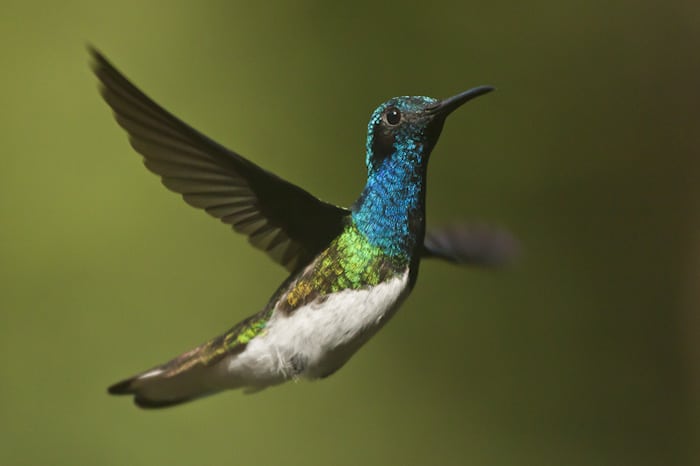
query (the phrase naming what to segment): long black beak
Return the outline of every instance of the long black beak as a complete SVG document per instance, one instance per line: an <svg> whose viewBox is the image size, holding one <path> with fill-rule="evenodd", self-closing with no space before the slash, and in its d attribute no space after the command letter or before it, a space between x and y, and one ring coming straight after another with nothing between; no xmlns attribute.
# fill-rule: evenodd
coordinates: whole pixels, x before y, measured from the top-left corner
<svg viewBox="0 0 700 466"><path fill-rule="evenodd" d="M428 111L432 113L440 114L445 117L467 102L475 98L495 90L492 86L485 85L476 87L456 95L437 102L435 105L428 108Z"/></svg>

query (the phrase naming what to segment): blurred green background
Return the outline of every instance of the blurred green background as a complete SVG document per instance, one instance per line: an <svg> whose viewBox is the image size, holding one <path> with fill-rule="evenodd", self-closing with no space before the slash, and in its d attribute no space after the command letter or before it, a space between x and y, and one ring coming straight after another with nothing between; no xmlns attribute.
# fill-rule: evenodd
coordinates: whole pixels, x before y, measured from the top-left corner
<svg viewBox="0 0 700 466"><path fill-rule="evenodd" d="M198 465L221 464L350 465L699 465L700 367L700 88L700 5L695 1L540 1L530 2L322 2L136 2L3 2L0 30L1 73L0 238L0 465ZM203 132L327 200L348 206L363 187L365 125L374 106L393 95L420 94L444 97L478 84L495 84L499 91L464 107L449 119L430 165L428 212L430 225L464 217L505 226L520 238L524 252L517 265L502 271L463 269L436 262L424 263L416 290L391 323L342 370L324 382L291 384L249 396L231 392L159 413L137 410L129 400L107 397L107 385L200 343L260 308L286 274L222 224L187 206L146 171L98 95L84 46L90 41L151 96Z"/></svg>

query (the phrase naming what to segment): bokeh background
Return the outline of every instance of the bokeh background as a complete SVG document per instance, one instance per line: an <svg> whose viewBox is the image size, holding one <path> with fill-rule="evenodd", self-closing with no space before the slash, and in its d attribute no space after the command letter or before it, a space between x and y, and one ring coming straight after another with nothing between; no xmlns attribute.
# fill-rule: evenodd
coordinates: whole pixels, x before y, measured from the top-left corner
<svg viewBox="0 0 700 466"><path fill-rule="evenodd" d="M0 465L206 465L213 464L358 465L698 465L700 381L700 57L700 5L690 0L551 1L527 2L205 2L3 2L0 20L0 145ZM422 94L444 97L478 84L495 84L499 91L465 106L448 121L430 166L428 212L430 225L466 218L503 226L519 236L524 251L516 265L500 271L459 268L436 262L424 263L416 290L393 321L342 370L323 382L290 384L250 396L232 392L166 411L146 412L104 392L108 384L166 359L218 333L261 307L285 272L220 223L186 205L145 170L98 95L84 45L93 43L152 97L201 131L327 200L348 206L363 187L365 124L374 106L393 95Z"/></svg>

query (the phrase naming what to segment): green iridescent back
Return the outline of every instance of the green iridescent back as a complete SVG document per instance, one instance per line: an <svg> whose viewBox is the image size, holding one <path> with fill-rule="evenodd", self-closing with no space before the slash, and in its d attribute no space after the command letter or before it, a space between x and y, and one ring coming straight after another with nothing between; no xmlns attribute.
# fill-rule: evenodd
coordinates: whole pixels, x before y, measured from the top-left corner
<svg viewBox="0 0 700 466"><path fill-rule="evenodd" d="M374 286L405 271L409 263L409 258L403 255L395 256L388 256L377 246L371 244L365 236L361 234L354 222L350 222L341 235L336 238L299 277L292 281L289 291L284 295L278 307L285 312L291 312L300 307L326 295L348 289L352 290Z"/></svg>

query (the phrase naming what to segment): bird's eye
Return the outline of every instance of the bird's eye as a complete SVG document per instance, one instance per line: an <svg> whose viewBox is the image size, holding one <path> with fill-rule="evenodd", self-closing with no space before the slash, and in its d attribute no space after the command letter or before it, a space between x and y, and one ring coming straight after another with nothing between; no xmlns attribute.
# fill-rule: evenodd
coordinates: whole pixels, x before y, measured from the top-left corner
<svg viewBox="0 0 700 466"><path fill-rule="evenodd" d="M392 107L386 110L385 116L387 123L393 126L398 124L399 123L401 119L401 115L400 111L396 108Z"/></svg>

